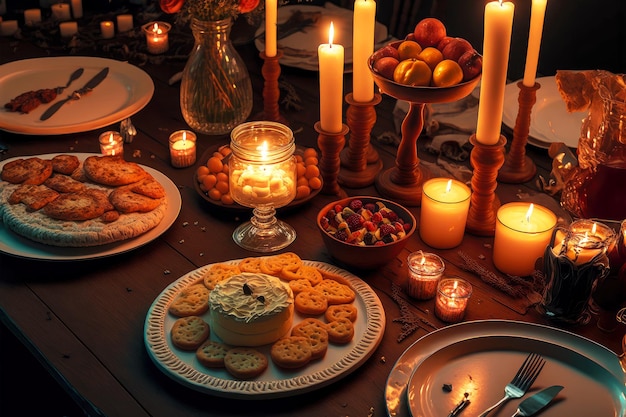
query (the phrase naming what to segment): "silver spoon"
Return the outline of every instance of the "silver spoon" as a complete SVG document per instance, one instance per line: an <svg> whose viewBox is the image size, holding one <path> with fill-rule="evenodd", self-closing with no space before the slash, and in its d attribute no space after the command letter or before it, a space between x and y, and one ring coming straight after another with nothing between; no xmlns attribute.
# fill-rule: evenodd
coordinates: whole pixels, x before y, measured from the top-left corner
<svg viewBox="0 0 626 417"><path fill-rule="evenodd" d="M79 68L72 73L66 85L64 86L60 86L56 88L57 94L61 94L64 90L70 86L72 82L76 80L81 77L84 71L84 69L83 68Z"/></svg>

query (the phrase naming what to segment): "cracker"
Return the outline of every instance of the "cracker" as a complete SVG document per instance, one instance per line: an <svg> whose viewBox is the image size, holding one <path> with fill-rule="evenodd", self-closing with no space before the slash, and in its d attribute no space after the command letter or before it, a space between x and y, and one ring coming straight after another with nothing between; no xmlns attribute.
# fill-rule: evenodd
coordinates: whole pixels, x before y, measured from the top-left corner
<svg viewBox="0 0 626 417"><path fill-rule="evenodd" d="M222 263L218 263L212 265L207 272L203 275L203 282L206 287L211 290L215 287L216 284L232 276L239 274L241 272L238 266L229 264Z"/></svg>
<svg viewBox="0 0 626 417"><path fill-rule="evenodd" d="M286 253L263 257L260 266L262 272L270 275L279 276L283 270L294 270L302 265L302 260L298 255L292 252L286 252Z"/></svg>
<svg viewBox="0 0 626 417"><path fill-rule="evenodd" d="M172 343L177 347L183 350L195 350L209 337L210 331L209 325L199 316L189 316L177 319L172 326L171 333Z"/></svg>
<svg viewBox="0 0 626 417"><path fill-rule="evenodd" d="M59 195L55 200L44 206L43 210L46 215L54 219L72 221L81 221L93 219L101 216L105 211L104 205L98 203L98 200L88 193L82 192L80 193L64 193Z"/></svg>
<svg viewBox="0 0 626 417"><path fill-rule="evenodd" d="M330 322L343 318L347 319L353 322L355 322L357 318L357 314L358 310L353 304L338 304L329 306L325 313L325 319Z"/></svg>
<svg viewBox="0 0 626 417"><path fill-rule="evenodd" d="M35 211L40 209L56 199L59 195L59 193L43 185L22 184L12 192L7 201L10 204L16 204L21 203L25 204L30 211Z"/></svg>
<svg viewBox="0 0 626 417"><path fill-rule="evenodd" d="M161 184L151 176L148 177L134 184L130 185L130 190L138 194L155 199L159 199L165 197L165 190Z"/></svg>
<svg viewBox="0 0 626 417"><path fill-rule="evenodd" d="M3 167L0 177L3 180L13 184L22 184L41 185L52 173L52 162L49 160L45 160L38 157L32 157L24 159L20 158L6 163Z"/></svg>
<svg viewBox="0 0 626 417"><path fill-rule="evenodd" d="M52 189L58 192L63 193L72 193L84 191L87 188L85 184L74 179L66 175L55 174L45 180L43 184Z"/></svg>
<svg viewBox="0 0 626 417"><path fill-rule="evenodd" d="M352 339L354 335L354 326L353 322L348 319L341 318L327 324L327 329L329 341L336 344L345 344L349 343Z"/></svg>
<svg viewBox="0 0 626 417"><path fill-rule="evenodd" d="M304 278L310 281L311 285L316 285L320 283L323 279L322 275L317 268L303 264L296 269L290 269L284 268L281 272L281 278L288 280L292 280Z"/></svg>
<svg viewBox="0 0 626 417"><path fill-rule="evenodd" d="M311 344L308 337L300 336L289 336L280 339L271 346L270 353L272 360L277 366L289 369L301 368L310 362L312 358L312 351Z"/></svg>
<svg viewBox="0 0 626 417"><path fill-rule="evenodd" d="M145 213L153 210L161 204L161 200L152 198L134 192L129 188L123 186L112 191L109 197L109 199L113 206L119 211L123 213L129 213L136 212Z"/></svg>
<svg viewBox="0 0 626 417"><path fill-rule="evenodd" d="M208 340L201 345L196 351L196 357L201 364L209 368L222 368L225 366L224 361L226 355L229 349L227 345L214 341Z"/></svg>
<svg viewBox="0 0 626 417"><path fill-rule="evenodd" d="M312 353L312 359L318 359L324 357L328 348L329 338L328 333L326 328L326 324L315 318L306 318L292 328L291 336L300 336L307 337L311 345Z"/></svg>
<svg viewBox="0 0 626 417"><path fill-rule="evenodd" d="M260 266L262 258L260 257L249 257L243 259L239 262L238 266L241 272L259 273L262 272Z"/></svg>
<svg viewBox="0 0 626 417"><path fill-rule="evenodd" d="M107 155L103 156L91 156L85 159L83 166L85 174L89 179L97 183L110 186L120 186L135 183L141 181L149 175L143 168L136 163L125 161L121 155Z"/></svg>
<svg viewBox="0 0 626 417"><path fill-rule="evenodd" d="M229 349L224 358L224 365L227 371L236 378L241 379L252 379L262 374L268 368L268 361L265 355L261 352L252 348L236 347L236 348Z"/></svg>
<svg viewBox="0 0 626 417"><path fill-rule="evenodd" d="M300 292L295 296L294 303L295 310L302 314L309 315L323 315L328 307L328 298L321 292L317 291L312 288L311 290L305 290Z"/></svg>
<svg viewBox="0 0 626 417"><path fill-rule="evenodd" d="M182 290L171 303L168 311L172 314L179 317L183 317L203 314L208 310L209 306L208 302L210 291L203 283L192 285Z"/></svg>
<svg viewBox="0 0 626 417"><path fill-rule="evenodd" d="M304 278L300 278L302 279L291 280L287 282L292 291L296 295L302 291L308 290L312 290L313 286L311 285L310 281Z"/></svg>
<svg viewBox="0 0 626 417"><path fill-rule="evenodd" d="M335 304L343 304L352 303L355 299L356 293L347 285L331 279L324 279L318 284L314 286L314 289L323 293L328 298L328 304L334 305Z"/></svg>

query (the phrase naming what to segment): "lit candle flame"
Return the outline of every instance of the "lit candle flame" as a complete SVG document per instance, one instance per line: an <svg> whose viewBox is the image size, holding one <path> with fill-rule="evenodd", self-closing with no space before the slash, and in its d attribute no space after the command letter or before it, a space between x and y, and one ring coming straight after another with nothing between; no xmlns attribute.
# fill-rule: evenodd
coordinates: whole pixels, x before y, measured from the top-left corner
<svg viewBox="0 0 626 417"><path fill-rule="evenodd" d="M446 193L449 193L451 191L452 181L453 180L449 180L447 183L446 189Z"/></svg>
<svg viewBox="0 0 626 417"><path fill-rule="evenodd" d="M332 21L331 21L329 29L329 46L332 48L334 37L334 26Z"/></svg>
<svg viewBox="0 0 626 417"><path fill-rule="evenodd" d="M597 228L597 224L594 222L592 227L591 234L595 235L596 233Z"/></svg>
<svg viewBox="0 0 626 417"><path fill-rule="evenodd" d="M155 23L152 29L152 30L155 35L159 35L163 33L162 29L159 27L157 23Z"/></svg>
<svg viewBox="0 0 626 417"><path fill-rule="evenodd" d="M535 205L531 203L525 217L526 221L526 222L530 223L531 216L533 212L534 206Z"/></svg>

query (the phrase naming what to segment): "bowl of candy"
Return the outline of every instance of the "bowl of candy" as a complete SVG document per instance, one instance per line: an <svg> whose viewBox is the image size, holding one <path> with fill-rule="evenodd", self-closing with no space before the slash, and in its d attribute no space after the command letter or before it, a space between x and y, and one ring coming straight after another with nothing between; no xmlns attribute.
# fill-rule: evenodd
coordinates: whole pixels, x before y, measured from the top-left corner
<svg viewBox="0 0 626 417"><path fill-rule="evenodd" d="M381 267L396 258L404 248L416 229L416 219L408 209L392 201L376 197L364 196L354 196L331 202L321 209L317 216L317 225L324 243L330 255L339 262L349 267L360 269L368 269Z"/></svg>

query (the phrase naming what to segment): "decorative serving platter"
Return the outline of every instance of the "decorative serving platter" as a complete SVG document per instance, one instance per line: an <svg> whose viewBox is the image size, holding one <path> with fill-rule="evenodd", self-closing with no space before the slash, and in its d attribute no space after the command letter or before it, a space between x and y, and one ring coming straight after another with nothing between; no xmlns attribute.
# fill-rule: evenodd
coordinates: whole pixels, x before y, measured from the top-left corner
<svg viewBox="0 0 626 417"><path fill-rule="evenodd" d="M321 388L346 376L358 368L371 356L382 340L385 327L385 315L381 302L373 290L363 281L349 272L325 263L313 261L303 261L304 264L332 272L339 275L349 283L356 294L354 304L358 310L353 341L345 345L330 345L324 358L312 362L298 370L286 371L275 366L269 358L270 344L257 348L268 356L269 367L262 375L253 380L244 381L235 379L224 369L209 369L200 364L195 357L195 352L185 352L173 346L170 333L173 324L177 318L168 312L169 306L174 299L184 288L202 281L203 274L213 265L207 265L190 272L169 285L154 301L147 314L144 331L144 341L150 357L159 369L177 382L196 390L224 397L250 399L278 398L299 394ZM304 318L296 313L294 324ZM210 312L206 312L203 318L208 322ZM236 264L241 260L233 260L225 263ZM210 339L220 341L215 335L211 334Z"/></svg>

